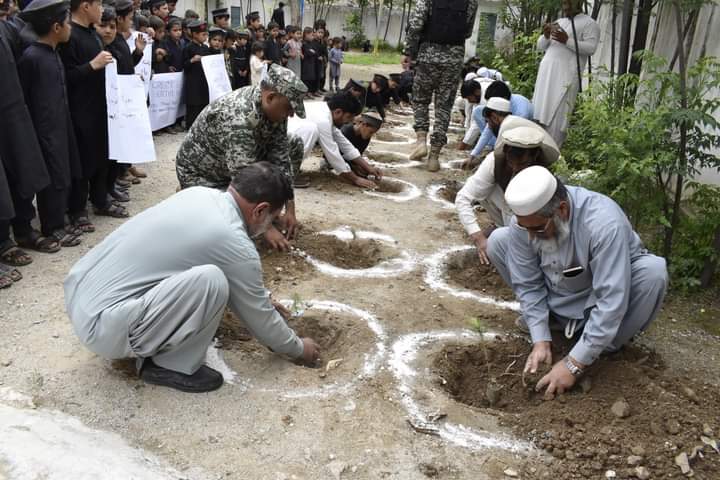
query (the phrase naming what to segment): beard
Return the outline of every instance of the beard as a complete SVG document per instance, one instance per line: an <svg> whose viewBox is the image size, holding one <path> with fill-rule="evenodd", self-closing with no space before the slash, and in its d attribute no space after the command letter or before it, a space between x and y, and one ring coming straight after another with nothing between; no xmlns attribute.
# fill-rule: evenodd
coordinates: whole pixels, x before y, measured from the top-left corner
<svg viewBox="0 0 720 480"><path fill-rule="evenodd" d="M272 224L273 220L272 216L266 214L266 218L258 225L254 227L249 227L250 233L250 238L254 240L260 237L265 234Z"/></svg>
<svg viewBox="0 0 720 480"><path fill-rule="evenodd" d="M500 125L488 125L490 126L490 130L494 133L493 134L496 138L500 135L499 134Z"/></svg>
<svg viewBox="0 0 720 480"><path fill-rule="evenodd" d="M563 219L556 215L551 219L555 226L555 234L553 238L544 238L534 237L531 241L532 246L541 252L547 254L556 253L562 244L566 241L570 234L570 222Z"/></svg>

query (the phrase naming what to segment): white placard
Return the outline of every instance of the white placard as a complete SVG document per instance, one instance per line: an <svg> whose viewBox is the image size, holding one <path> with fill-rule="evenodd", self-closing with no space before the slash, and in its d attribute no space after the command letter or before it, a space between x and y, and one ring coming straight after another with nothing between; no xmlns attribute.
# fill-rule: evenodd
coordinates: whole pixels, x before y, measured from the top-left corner
<svg viewBox="0 0 720 480"><path fill-rule="evenodd" d="M153 39L148 35L141 32L133 31L130 37L126 40L131 52L135 52L135 40L138 35L143 35L146 42L146 46L143 52L143 56L140 62L135 67L135 73L141 77L145 88L146 96L149 94L150 82L152 74L152 47Z"/></svg>
<svg viewBox="0 0 720 480"><path fill-rule="evenodd" d="M224 95L232 90L225 64L225 60L223 54L201 56L201 61L208 85L209 89L209 102L211 103L218 98Z"/></svg>
<svg viewBox="0 0 720 480"><path fill-rule="evenodd" d="M178 118L185 114L185 108L183 100L183 72L154 74L150 83L150 92L149 96L150 100L149 109L150 122L152 131L156 131L163 128L174 124Z"/></svg>
<svg viewBox="0 0 720 480"><path fill-rule="evenodd" d="M116 62L107 65L105 72L106 94L108 117L109 149L109 158L120 162L134 164L150 162L156 159L143 81L136 75L118 75Z"/></svg>

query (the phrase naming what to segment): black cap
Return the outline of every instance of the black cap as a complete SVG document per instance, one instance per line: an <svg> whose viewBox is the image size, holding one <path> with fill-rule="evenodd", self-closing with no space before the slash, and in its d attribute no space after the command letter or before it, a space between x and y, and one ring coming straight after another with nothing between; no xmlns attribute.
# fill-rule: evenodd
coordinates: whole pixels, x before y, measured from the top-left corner
<svg viewBox="0 0 720 480"><path fill-rule="evenodd" d="M105 6L102 13L101 19L101 23L107 23L116 20L117 16L115 8L110 6Z"/></svg>
<svg viewBox="0 0 720 480"><path fill-rule="evenodd" d="M133 0L116 0L114 6L117 13L125 17L125 13L133 10Z"/></svg>
<svg viewBox="0 0 720 480"><path fill-rule="evenodd" d="M150 0L149 2L149 6L152 10L153 7L158 7L162 5L163 4L167 4L167 0Z"/></svg>
<svg viewBox="0 0 720 480"><path fill-rule="evenodd" d="M246 20L251 21L261 18L258 11L253 11L255 12L250 12L250 13L246 15Z"/></svg>
<svg viewBox="0 0 720 480"><path fill-rule="evenodd" d="M225 30L221 28L216 26L213 26L208 29L209 35L211 37L219 35L221 35L224 37L226 36L226 32Z"/></svg>
<svg viewBox="0 0 720 480"><path fill-rule="evenodd" d="M219 8L211 11L212 16L213 18L218 17L227 16L229 17L230 15L228 11L228 8Z"/></svg>
<svg viewBox="0 0 720 480"><path fill-rule="evenodd" d="M357 81L353 79L350 79L347 83L345 88L348 89L355 89L364 91L368 88L360 81Z"/></svg>
<svg viewBox="0 0 720 480"><path fill-rule="evenodd" d="M207 23L203 21L197 19L188 23L187 27L191 30L190 31L195 33L200 32L205 32L207 29Z"/></svg>
<svg viewBox="0 0 720 480"><path fill-rule="evenodd" d="M400 82L401 78L401 74L395 73L389 75L390 80L397 82Z"/></svg>
<svg viewBox="0 0 720 480"><path fill-rule="evenodd" d="M68 0L34 0L22 10L20 17L31 24L33 23L48 22L63 17L70 9L70 4Z"/></svg>

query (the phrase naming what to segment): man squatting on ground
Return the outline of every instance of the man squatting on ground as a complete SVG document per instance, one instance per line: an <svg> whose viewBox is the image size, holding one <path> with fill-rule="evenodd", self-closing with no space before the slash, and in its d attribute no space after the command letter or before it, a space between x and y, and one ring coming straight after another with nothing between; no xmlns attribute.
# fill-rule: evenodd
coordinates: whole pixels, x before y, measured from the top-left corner
<svg viewBox="0 0 720 480"><path fill-rule="evenodd" d="M206 353L227 306L243 321L253 336L276 353L314 363L319 357L319 348L311 338L299 338L286 322L289 312L273 302L263 284L260 259L253 240L266 231L292 196L292 187L286 174L278 167L267 162L257 162L244 167L232 180L226 192L206 187L188 188L134 217L113 232L74 265L64 283L66 308L76 333L83 344L94 353L109 359L136 357L138 370L143 381L189 392L204 392L219 388L223 382L221 374L203 364Z"/></svg>
<svg viewBox="0 0 720 480"><path fill-rule="evenodd" d="M202 111L181 144L176 157L176 172L181 188L197 186L225 189L242 167L257 161L268 161L283 169L291 184L299 170L304 155L302 140L294 135L288 136L288 117L294 115L305 118L303 98L307 90L304 84L288 69L272 64L259 86L238 89L220 98ZM286 231L287 238L273 225L266 231L265 238L272 247L284 251L290 248L288 240L293 238L297 225L294 202L292 193L284 214L279 223Z"/></svg>
<svg viewBox="0 0 720 480"><path fill-rule="evenodd" d="M408 20L404 61L412 61L416 63L412 102L415 120L416 144L410 156L411 160L422 160L428 154L426 143L430 126L429 115L429 104L435 94L435 121L430 142L431 148L427 164L428 171L437 172L440 168L439 157L441 149L447 142L447 131L461 75L465 50L465 41L472 33L477 8L479 0L418 0Z"/></svg>
<svg viewBox="0 0 720 480"><path fill-rule="evenodd" d="M668 279L665 259L648 253L621 208L610 198L580 187L566 186L544 167L533 166L520 171L510 182L505 192L505 200L514 214L509 226L495 230L488 242L487 252L491 261L520 302L523 320L534 344L524 369L534 374L541 363L551 364L551 329L564 329L565 336L576 341L568 356L554 365L551 371L537 382L536 390L547 387L546 395L560 394L572 387L578 376L604 352L616 352L638 333L646 329L657 316L665 295Z"/></svg>

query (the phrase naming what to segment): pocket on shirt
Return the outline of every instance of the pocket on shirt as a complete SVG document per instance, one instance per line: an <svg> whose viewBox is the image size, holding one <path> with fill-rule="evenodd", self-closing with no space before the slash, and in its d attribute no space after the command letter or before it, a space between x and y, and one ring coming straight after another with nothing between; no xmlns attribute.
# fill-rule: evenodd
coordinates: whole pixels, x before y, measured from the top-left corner
<svg viewBox="0 0 720 480"><path fill-rule="evenodd" d="M560 282L560 286L564 289L571 292L580 292L592 287L592 277L591 273L587 267L584 267L584 271L581 273L573 277L568 277L562 276Z"/></svg>

